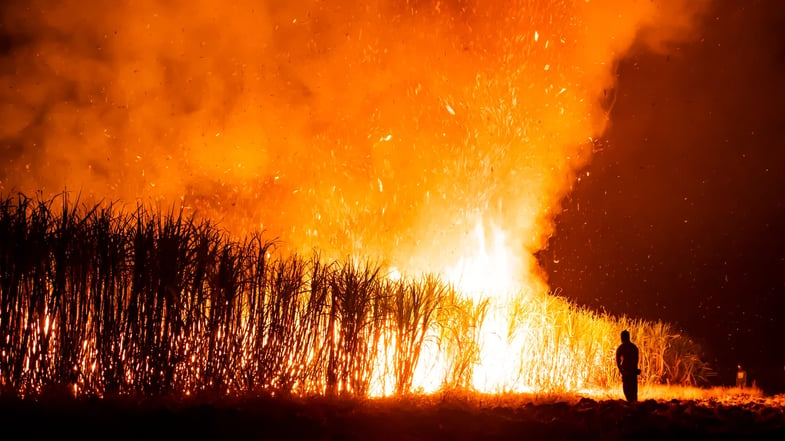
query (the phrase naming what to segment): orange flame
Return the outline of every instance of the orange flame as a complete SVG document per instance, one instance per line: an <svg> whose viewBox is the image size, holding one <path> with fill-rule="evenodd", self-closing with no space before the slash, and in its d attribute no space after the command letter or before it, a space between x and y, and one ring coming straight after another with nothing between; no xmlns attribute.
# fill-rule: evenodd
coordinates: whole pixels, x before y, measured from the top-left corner
<svg viewBox="0 0 785 441"><path fill-rule="evenodd" d="M81 0L40 1L37 8L4 4L3 26L27 41L9 52L15 69L2 71L1 139L15 139L13 156L3 161L0 189L52 193L65 187L96 198L166 204L175 202L221 222L237 234L262 228L295 252L319 248L327 258L359 254L383 258L398 269L392 274L438 272L475 299L492 298L481 333L481 355L473 385L480 390L526 388L517 367L527 354L509 355L524 346L536 330L521 328L511 334L507 317L510 298L547 292L532 254L545 245L562 197L569 191L576 170L590 158L593 137L601 136L607 121L605 95L614 85L613 65L645 27L647 40L659 41L684 34L703 2L680 0L664 2L600 0L430 1L237 1L228 6L213 0L182 1L98 2L86 8ZM426 368L439 371L439 353L425 355L415 383L427 391L434 387Z"/></svg>

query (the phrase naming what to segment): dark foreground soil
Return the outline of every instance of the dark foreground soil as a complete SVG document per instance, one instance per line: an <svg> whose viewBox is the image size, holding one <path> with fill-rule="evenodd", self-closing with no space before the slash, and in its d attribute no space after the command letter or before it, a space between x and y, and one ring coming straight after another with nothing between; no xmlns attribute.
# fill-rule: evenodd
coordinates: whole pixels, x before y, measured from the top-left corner
<svg viewBox="0 0 785 441"><path fill-rule="evenodd" d="M292 399L270 398L199 400L66 399L24 400L0 397L0 439L105 439L256 439L311 440L537 440L568 439L596 440L755 439L785 440L785 413L779 400L761 400L733 404L687 401L645 401L631 405L619 400L597 401L586 399L567 401L539 400L536 404L525 398L468 398L442 396L377 400L330 399L326 398Z"/></svg>

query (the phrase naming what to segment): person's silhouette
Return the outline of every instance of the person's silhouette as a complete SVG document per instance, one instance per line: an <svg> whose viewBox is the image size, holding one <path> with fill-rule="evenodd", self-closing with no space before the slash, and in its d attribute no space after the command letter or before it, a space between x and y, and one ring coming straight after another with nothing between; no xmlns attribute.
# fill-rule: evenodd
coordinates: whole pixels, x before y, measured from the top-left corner
<svg viewBox="0 0 785 441"><path fill-rule="evenodd" d="M737 387L742 389L746 387L747 381L747 374L740 364L737 367L736 381L736 385Z"/></svg>
<svg viewBox="0 0 785 441"><path fill-rule="evenodd" d="M642 372L638 369L639 355L639 351L636 345L631 342L629 331L625 330L621 332L621 345L617 348L616 355L616 364L622 377L623 389L624 394L628 402L636 402L638 393L637 376Z"/></svg>

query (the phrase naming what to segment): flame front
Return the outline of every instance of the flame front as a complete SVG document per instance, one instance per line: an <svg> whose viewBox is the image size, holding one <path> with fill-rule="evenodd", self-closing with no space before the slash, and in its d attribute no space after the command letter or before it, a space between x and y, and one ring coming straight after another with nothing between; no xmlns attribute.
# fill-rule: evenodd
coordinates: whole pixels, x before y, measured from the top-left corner
<svg viewBox="0 0 785 441"><path fill-rule="evenodd" d="M589 382L589 372L608 362L602 355L599 359L585 359L582 351L574 350L596 334L615 335L609 322L598 317L588 317L594 332L584 337L568 332L561 332L558 328L569 328L576 315L582 314L563 300L549 300L544 283L537 277L529 278L524 277L535 273L536 267L523 272L524 262L512 251L505 232L498 227L490 226L488 231L480 220L467 238L465 254L455 264L444 269L442 273L448 282L481 311L473 329L472 343L476 344L477 356L471 363L471 389L482 393L528 392L539 390L544 386L566 391L584 391ZM437 391L449 383L451 364L455 359L455 354L445 354L443 345L426 345L414 375L412 385L414 390L428 393ZM384 396L393 393L394 380L381 366L377 366L371 395ZM378 360L383 365L394 347L394 342L386 342L379 347ZM431 341L439 341L438 331L430 329ZM401 275L395 269L392 279L397 281ZM521 314L521 305L527 312ZM458 351L469 349L461 346ZM597 346L606 346L598 341Z"/></svg>
<svg viewBox="0 0 785 441"><path fill-rule="evenodd" d="M546 242L562 197L570 190L576 170L589 160L594 139L604 132L614 84L613 65L645 27L645 39L658 42L683 35L702 2L679 0L667 2L599 0L521 0L494 2L476 0L402 1L241 0L228 6L214 0L119 2L45 1L3 5L3 26L21 39L3 56L0 140L15 148L5 150L0 189L51 194L65 188L80 191L84 197L161 204L177 203L230 229L236 236L261 229L280 239L283 250L302 253L317 248L327 259L361 255L384 260L400 274L438 273L479 304L488 299L478 337L480 354L472 382L478 390L523 390L546 372L521 369L529 363L573 363L554 340L546 361L526 352L549 322L514 322L515 305L530 296L543 296L548 290L533 256ZM446 367L439 351L426 349L413 382L422 390L433 390ZM576 386L580 374L566 368L551 370Z"/></svg>

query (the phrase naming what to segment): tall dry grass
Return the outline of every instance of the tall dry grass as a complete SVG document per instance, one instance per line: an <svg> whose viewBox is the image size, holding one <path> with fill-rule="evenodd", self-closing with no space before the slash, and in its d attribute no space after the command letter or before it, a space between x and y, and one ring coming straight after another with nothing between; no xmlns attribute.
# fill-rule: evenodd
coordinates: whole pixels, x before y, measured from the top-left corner
<svg viewBox="0 0 785 441"><path fill-rule="evenodd" d="M199 221L175 210L160 214L141 207L128 213L111 204L86 206L63 195L48 201L19 195L0 200L0 385L3 393L29 395L57 388L84 394L241 394L262 392L282 394L405 394L421 390L423 373L431 369L430 381L443 390L471 390L484 369L482 358L491 342L481 335L489 322L503 318L506 328L493 334L511 349L504 362L510 364L502 392L522 385L546 392L610 386L618 381L613 355L621 329L628 329L641 349L642 383L699 384L710 371L700 358L700 349L665 323L610 317L579 308L559 297L526 293L512 296L502 309L487 299L467 298L433 274L395 280L388 278L382 265L350 259L326 262L318 256L279 255L275 243L256 233L238 241L207 221Z"/></svg>

